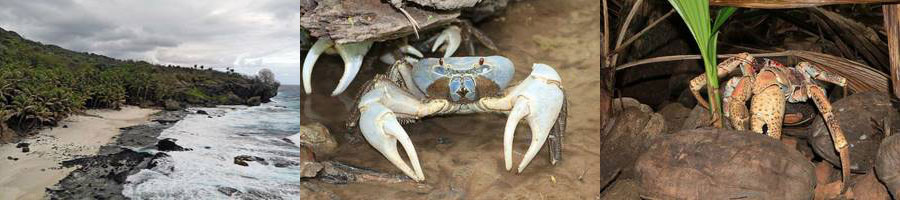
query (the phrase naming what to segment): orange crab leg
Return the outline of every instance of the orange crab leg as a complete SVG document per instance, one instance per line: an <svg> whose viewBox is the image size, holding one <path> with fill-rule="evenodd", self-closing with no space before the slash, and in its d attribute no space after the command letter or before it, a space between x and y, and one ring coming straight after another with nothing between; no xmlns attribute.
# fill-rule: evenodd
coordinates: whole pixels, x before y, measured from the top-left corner
<svg viewBox="0 0 900 200"><path fill-rule="evenodd" d="M721 63L717 67L718 77L723 77L734 70L739 66L741 66L741 69L744 76L753 76L754 73L750 64L751 64L754 58L750 54L746 53L742 53L738 55L727 59ZM701 74L690 81L690 89L693 94L701 106L708 110L709 108L708 102L700 95L700 91L707 83L707 78L705 74Z"/></svg>
<svg viewBox="0 0 900 200"><path fill-rule="evenodd" d="M806 87L809 95L814 101L823 116L823 118L830 132L835 148L839 153L842 171L842 192L846 189L846 185L849 181L850 167L849 146L845 137L838 123L835 119L834 115L832 111L832 107L826 97L823 89L811 82L807 82Z"/></svg>

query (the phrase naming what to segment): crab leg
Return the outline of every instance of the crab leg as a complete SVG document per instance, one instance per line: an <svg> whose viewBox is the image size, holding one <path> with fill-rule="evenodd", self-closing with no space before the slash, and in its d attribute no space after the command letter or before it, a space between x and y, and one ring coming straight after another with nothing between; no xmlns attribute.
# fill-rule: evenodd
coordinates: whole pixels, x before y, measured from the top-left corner
<svg viewBox="0 0 900 200"><path fill-rule="evenodd" d="M374 42L365 42L342 44L336 44L328 38L320 38L312 47L304 60L302 71L302 75L304 87L307 94L312 93L311 84L311 76L313 68L319 56L327 50L335 49L342 58L344 62L344 72L336 88L332 93L332 96L336 96L343 92L347 88L358 72L362 64L364 57L373 43Z"/></svg>
<svg viewBox="0 0 900 200"><path fill-rule="evenodd" d="M452 56L461 44L461 29L456 26L449 26L438 35L433 46L431 50L433 52L437 51L445 41L447 43L443 58L448 58Z"/></svg>
<svg viewBox="0 0 900 200"><path fill-rule="evenodd" d="M717 75L719 78L723 77L731 72L740 66L744 76L750 76L754 75L754 73L751 64L754 58L750 54L746 53L742 53L738 55L727 59L721 63L717 67ZM708 110L709 108L708 102L700 95L700 91L707 83L707 78L705 74L701 74L690 81L690 89L693 94L701 106Z"/></svg>
<svg viewBox="0 0 900 200"><path fill-rule="evenodd" d="M488 110L508 112L508 118L504 133L504 157L506 169L512 170L512 149L515 130L520 120L525 119L528 123L532 133L531 143L518 167L518 173L522 172L533 159L551 134L558 140L562 133L550 133L554 131L563 131L564 129L555 125L564 126L565 122L564 110L565 100L560 77L551 67L544 64L534 64L532 73L520 84L514 87L506 96L498 98L483 98L479 103ZM559 159L558 150L551 149L552 164ZM560 144L553 144L550 148L556 148Z"/></svg>
<svg viewBox="0 0 900 200"><path fill-rule="evenodd" d="M822 115L825 122L831 134L835 149L838 151L840 158L842 173L842 193L846 188L846 184L848 184L850 172L850 163L849 146L845 137L832 111L832 107L825 95L824 90L820 87L811 82L807 82L806 85L807 92L817 106Z"/></svg>
<svg viewBox="0 0 900 200"><path fill-rule="evenodd" d="M423 53L422 53L414 47L408 44L405 44L397 49L400 53L404 60L409 63L415 63L420 58L424 57ZM391 65L395 63L397 59L395 58L394 53L390 52L386 53L379 58L383 63Z"/></svg>
<svg viewBox="0 0 900 200"><path fill-rule="evenodd" d="M309 94L312 92L311 85L311 76L314 65L321 54L322 54L327 50L332 48L334 44L330 39L322 38L318 40L314 44L310 49L304 61L302 71L302 76L304 88L306 93Z"/></svg>

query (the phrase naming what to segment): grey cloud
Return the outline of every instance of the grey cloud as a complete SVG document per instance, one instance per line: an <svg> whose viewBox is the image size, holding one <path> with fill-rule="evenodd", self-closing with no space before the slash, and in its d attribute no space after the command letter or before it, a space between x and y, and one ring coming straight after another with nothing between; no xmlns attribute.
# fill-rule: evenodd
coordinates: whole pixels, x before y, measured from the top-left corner
<svg viewBox="0 0 900 200"><path fill-rule="evenodd" d="M298 84L300 79L295 76L278 76L279 72L287 72L299 67L299 14L299 0L230 1L208 0L162 0L146 1L112 0L97 1L53 0L30 1L20 0L0 0L0 27L17 32L24 37L47 44L54 44L71 50L92 52L122 59L144 60L161 64L172 64L190 66L194 64L221 67L236 67L238 72L254 73L264 67L270 68L283 83Z"/></svg>

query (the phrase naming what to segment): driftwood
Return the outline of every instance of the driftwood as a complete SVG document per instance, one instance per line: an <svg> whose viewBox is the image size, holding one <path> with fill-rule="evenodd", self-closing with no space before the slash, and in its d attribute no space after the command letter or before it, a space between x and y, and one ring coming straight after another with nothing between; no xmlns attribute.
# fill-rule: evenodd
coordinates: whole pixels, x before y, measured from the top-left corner
<svg viewBox="0 0 900 200"><path fill-rule="evenodd" d="M891 68L890 72L893 86L894 97L900 98L900 4L893 4L889 5L884 5L883 10L886 33L888 40L889 53Z"/></svg>
<svg viewBox="0 0 900 200"><path fill-rule="evenodd" d="M413 25L408 20L400 11L389 4L378 0L325 0L317 2L315 9L306 8L307 12L301 12L300 25L310 32L310 36L317 37L327 37L339 44L366 41L383 41L403 37L414 33ZM403 7L419 25L420 31L448 24L457 20L460 15L460 11L435 11L425 10L412 6Z"/></svg>

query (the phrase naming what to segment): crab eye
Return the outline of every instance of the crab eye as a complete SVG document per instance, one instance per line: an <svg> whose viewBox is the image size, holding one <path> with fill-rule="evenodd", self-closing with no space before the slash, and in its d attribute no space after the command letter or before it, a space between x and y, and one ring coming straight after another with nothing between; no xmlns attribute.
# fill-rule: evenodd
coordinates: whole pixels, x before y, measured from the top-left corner
<svg viewBox="0 0 900 200"><path fill-rule="evenodd" d="M488 72L491 71L491 67L488 65L482 65L478 67L475 70L476 73L483 74Z"/></svg>
<svg viewBox="0 0 900 200"><path fill-rule="evenodd" d="M437 66L432 69L433 73L437 74L442 76L447 75L447 71L446 67L441 66Z"/></svg>

